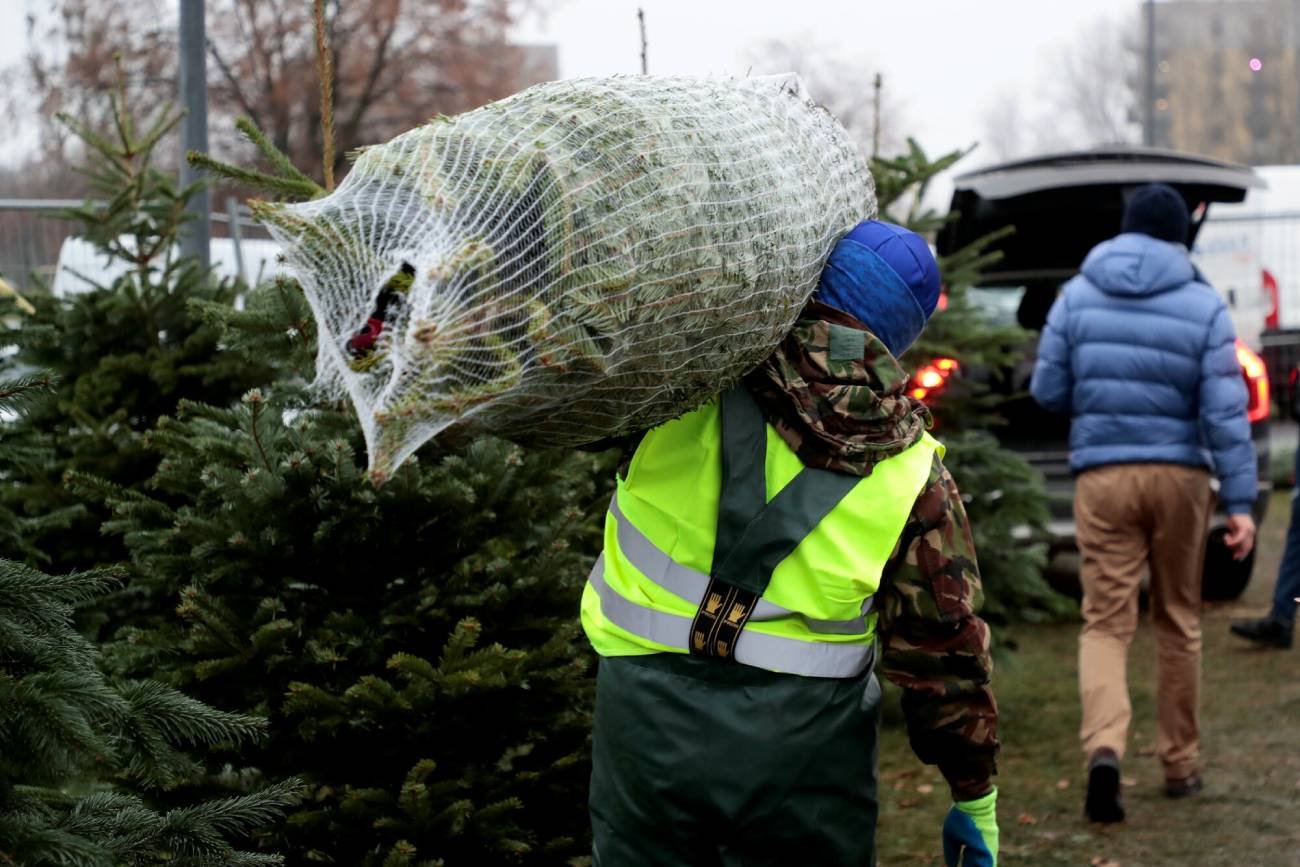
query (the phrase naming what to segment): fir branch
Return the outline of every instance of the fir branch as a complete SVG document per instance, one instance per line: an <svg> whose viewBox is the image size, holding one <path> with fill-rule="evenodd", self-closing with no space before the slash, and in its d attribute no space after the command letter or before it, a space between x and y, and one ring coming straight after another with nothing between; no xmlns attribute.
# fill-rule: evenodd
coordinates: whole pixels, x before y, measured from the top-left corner
<svg viewBox="0 0 1300 867"><path fill-rule="evenodd" d="M51 390L55 382L54 377L48 371L25 375L13 380L0 381L0 410L19 412L27 406L40 395Z"/></svg>
<svg viewBox="0 0 1300 867"><path fill-rule="evenodd" d="M117 144L99 134L88 125L65 113L57 113L55 117L75 135L82 140L94 151L103 155L120 159L121 151ZM126 174L123 166L115 160L106 161L105 167L110 167L116 170L115 174Z"/></svg>
<svg viewBox="0 0 1300 867"><path fill-rule="evenodd" d="M168 109L163 111L150 129L136 144L136 150L148 153L153 151L159 141L178 126L185 115L180 111Z"/></svg>
<svg viewBox="0 0 1300 867"><path fill-rule="evenodd" d="M65 487L85 500L102 503L133 502L160 506L168 514L165 506L143 493L89 473L70 470L64 473L62 479Z"/></svg>
<svg viewBox="0 0 1300 867"><path fill-rule="evenodd" d="M121 583L121 575L119 569L107 568L62 575L49 575L19 563L7 560L0 560L0 608L30 609L34 600L40 599L42 605L72 606L102 595Z"/></svg>
<svg viewBox="0 0 1300 867"><path fill-rule="evenodd" d="M126 88L126 75L120 50L112 55L115 69L115 84L110 98L113 109L112 114L114 125L123 148L122 156L125 161L132 161L139 151L132 147L134 136L134 127L129 108L129 103Z"/></svg>
<svg viewBox="0 0 1300 867"><path fill-rule="evenodd" d="M281 177L310 185L314 190L312 197L325 194L325 190L310 177L297 168L289 157L276 147L265 134L248 118L242 117L235 120L236 129L251 143L255 146Z"/></svg>
<svg viewBox="0 0 1300 867"><path fill-rule="evenodd" d="M146 726L160 733L171 743L177 745L219 744L235 746L258 740L264 735L267 729L267 722L264 718L218 710L208 706L170 687L155 681L135 681L123 685L120 692L129 707L132 719L139 725Z"/></svg>
<svg viewBox="0 0 1300 867"><path fill-rule="evenodd" d="M268 455L263 444L259 427L259 420L261 412L265 405L265 399L260 390L255 389L244 396L243 401L249 408L251 438L264 466L269 472L274 473L275 468Z"/></svg>
<svg viewBox="0 0 1300 867"><path fill-rule="evenodd" d="M283 195L306 199L310 199L323 192L322 188L314 182L270 175L256 170L246 169L217 160L206 154L192 150L187 153L186 158L191 166L234 181L254 186L267 191Z"/></svg>
<svg viewBox="0 0 1300 867"><path fill-rule="evenodd" d="M38 853L43 864L83 867L115 867L115 862L110 853L98 842L63 828L49 826L39 815L6 816L0 823L0 840L4 841L0 854L0 865L22 867L22 862L14 859L14 854Z"/></svg>
<svg viewBox="0 0 1300 867"><path fill-rule="evenodd" d="M121 708L121 701L92 670L42 672L24 677L15 684L0 690L4 710L0 718L5 734L4 741L5 753L27 754L25 760L48 774L51 769L70 777L80 769L58 754L75 756L86 762L91 757L109 755L108 745L92 719Z"/></svg>

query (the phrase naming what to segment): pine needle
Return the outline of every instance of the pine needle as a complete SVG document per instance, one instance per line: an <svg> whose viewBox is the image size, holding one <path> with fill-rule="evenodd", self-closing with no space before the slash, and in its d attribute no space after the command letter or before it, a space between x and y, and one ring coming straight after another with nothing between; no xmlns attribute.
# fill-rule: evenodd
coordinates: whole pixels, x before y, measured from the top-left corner
<svg viewBox="0 0 1300 867"><path fill-rule="evenodd" d="M326 191L311 178L302 172L293 164L292 160L271 142L260 128L248 117L239 117L235 123L236 129L266 158L280 177L308 185L314 190L313 195L320 195Z"/></svg>
<svg viewBox="0 0 1300 867"><path fill-rule="evenodd" d="M49 391L53 386L55 381L53 375L47 372L33 373L10 380L0 380L0 409L15 411L33 400L38 394Z"/></svg>
<svg viewBox="0 0 1300 867"><path fill-rule="evenodd" d="M304 199L311 199L322 189L310 179L304 180L288 177L280 177L269 175L259 171L238 167L215 159L206 154L191 149L186 156L190 165L238 182L246 183L284 195Z"/></svg>

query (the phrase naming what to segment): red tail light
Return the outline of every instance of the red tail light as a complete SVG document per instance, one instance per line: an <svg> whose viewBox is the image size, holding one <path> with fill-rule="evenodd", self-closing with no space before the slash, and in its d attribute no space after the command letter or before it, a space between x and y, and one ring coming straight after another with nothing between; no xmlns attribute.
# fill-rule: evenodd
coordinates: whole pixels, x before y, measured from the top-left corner
<svg viewBox="0 0 1300 867"><path fill-rule="evenodd" d="M910 383L909 392L912 397L918 400L924 400L942 390L949 377L960 370L960 366L956 360L949 358L939 358L929 364L923 366L915 372Z"/></svg>
<svg viewBox="0 0 1300 867"><path fill-rule="evenodd" d="M1269 329L1278 329L1280 325L1280 310L1279 287L1275 277L1266 269L1261 269L1261 283L1263 292L1269 300L1269 308L1266 318L1265 327Z"/></svg>
<svg viewBox="0 0 1300 867"><path fill-rule="evenodd" d="M1268 418L1271 410L1270 401L1269 384L1266 367L1262 358L1240 340L1236 341L1236 354L1245 379L1248 393L1248 420L1253 423Z"/></svg>

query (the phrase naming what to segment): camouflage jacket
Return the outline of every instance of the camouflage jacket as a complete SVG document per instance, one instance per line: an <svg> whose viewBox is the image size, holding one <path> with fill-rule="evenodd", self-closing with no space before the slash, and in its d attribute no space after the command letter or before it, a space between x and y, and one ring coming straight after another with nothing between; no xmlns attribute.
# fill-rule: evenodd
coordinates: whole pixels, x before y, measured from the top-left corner
<svg viewBox="0 0 1300 867"><path fill-rule="evenodd" d="M949 783L955 800L967 800L986 794L996 771L997 707L989 684L992 667L988 626L975 614L983 597L974 546L962 500L953 480L937 454L927 483L915 502L905 528L885 569L878 595L878 629L883 652L878 671L904 690L903 703L912 748L923 762L937 765ZM840 311L813 302L779 349L745 381L771 423L806 464L866 476L876 464L914 444L931 423L927 409L906 395L907 376L885 347L858 322ZM857 333L857 353L849 352L854 336L849 329Z"/></svg>

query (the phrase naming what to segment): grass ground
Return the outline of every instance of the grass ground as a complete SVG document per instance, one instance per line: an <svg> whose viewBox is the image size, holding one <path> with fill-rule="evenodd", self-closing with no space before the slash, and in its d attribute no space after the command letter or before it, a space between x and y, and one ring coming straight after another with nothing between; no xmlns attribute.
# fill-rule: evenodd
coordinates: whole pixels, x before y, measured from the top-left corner
<svg viewBox="0 0 1300 867"><path fill-rule="evenodd" d="M1277 494L1260 535L1260 548L1253 582L1240 602L1206 608L1204 619L1204 678L1202 700L1202 748L1206 789L1198 798L1175 802L1163 797L1161 768L1154 754L1154 645L1145 621L1131 651L1129 677L1135 715L1129 749L1123 768L1128 821L1118 826L1091 826L1081 817L1085 776L1076 734L1079 716L1076 683L1077 625L1021 626L1009 631L1019 650L997 667L994 683L1001 710L1000 797L1001 865L1093 865L1097 867L1289 867L1300 864L1300 648L1289 652L1255 650L1227 634L1229 620L1266 609L1282 547L1290 503ZM910 755L902 729L886 729L881 757L882 813L878 833L881 866L942 864L939 833L950 799L941 777Z"/></svg>

